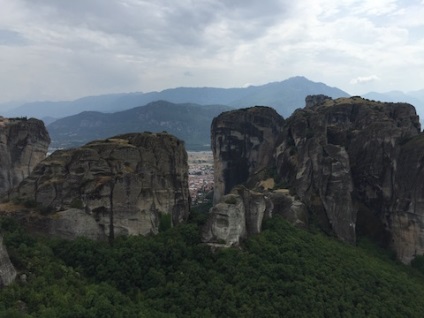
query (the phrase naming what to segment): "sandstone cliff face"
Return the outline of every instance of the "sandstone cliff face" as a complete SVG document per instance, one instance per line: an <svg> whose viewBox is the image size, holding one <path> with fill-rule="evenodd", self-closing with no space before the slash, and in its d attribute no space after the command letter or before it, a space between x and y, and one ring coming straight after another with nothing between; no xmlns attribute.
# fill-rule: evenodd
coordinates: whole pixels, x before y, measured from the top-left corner
<svg viewBox="0 0 424 318"><path fill-rule="evenodd" d="M116 235L131 235L157 233L161 216L167 214L172 216L172 224L180 223L188 217L189 207L188 175L187 154L181 141L167 133L126 134L103 140L95 141L76 149L57 151L39 164L28 178L23 181L12 195L23 200L34 200L42 205L46 211L56 212L52 215L43 217L40 222L49 233L68 238L83 236L95 239L112 238Z"/></svg>
<svg viewBox="0 0 424 318"><path fill-rule="evenodd" d="M24 178L28 176L37 164L46 157L47 150L50 143L50 139L47 131L42 121L33 118L29 119L9 119L0 117L0 196L5 195L9 189L17 186Z"/></svg>
<svg viewBox="0 0 424 318"><path fill-rule="evenodd" d="M16 271L12 264L11 263L7 252L3 244L3 239L0 235L0 288L8 285L14 281L16 277Z"/></svg>
<svg viewBox="0 0 424 318"><path fill-rule="evenodd" d="M256 173L272 165L273 159L273 151L284 119L271 108L257 106L252 108L236 110L223 113L213 120L211 128L211 142L214 158L214 170L215 174L214 187L214 203L219 202L222 196L229 193L235 185L243 183Z"/></svg>
<svg viewBox="0 0 424 318"><path fill-rule="evenodd" d="M275 134L265 148L256 147L255 158L265 158L252 160L250 153L240 146L240 140L250 140L249 130L244 131L239 127L245 127L250 117L221 115L212 126L212 142L216 160L215 167L218 172L215 181L218 186L217 203L223 194L229 193L236 183L252 185L259 166L277 169L276 177L281 185L290 190L291 201L287 198L275 200L276 190L271 191L273 200L273 215L280 203L292 202L293 208L282 213L294 223L305 225L309 222L317 223L323 229L336 234L340 239L354 244L357 232L374 237L384 244L392 246L401 260L407 263L417 254L424 254L424 190L423 186L424 140L417 115L413 106L401 103L383 103L366 100L359 97L332 99L326 96L307 96L305 109L297 109L285 122L278 116L267 121L277 124L271 129ZM216 205L211 214L211 220L220 215L221 206ZM208 225L221 224L221 233L224 223L219 220ZM233 167L233 174L226 174L228 167ZM249 164L253 162L260 162L260 165ZM269 111L269 117L276 116ZM241 231L240 237L247 236ZM229 198L225 197L220 204Z"/></svg>

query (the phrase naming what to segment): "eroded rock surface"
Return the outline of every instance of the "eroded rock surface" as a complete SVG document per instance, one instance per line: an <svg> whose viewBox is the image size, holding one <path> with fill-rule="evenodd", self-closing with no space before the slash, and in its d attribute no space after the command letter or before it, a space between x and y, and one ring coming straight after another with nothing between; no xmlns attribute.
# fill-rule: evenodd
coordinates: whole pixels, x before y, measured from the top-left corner
<svg viewBox="0 0 424 318"><path fill-rule="evenodd" d="M172 225L178 224L187 218L189 213L188 169L187 154L181 141L166 133L143 133L122 135L107 139L92 142L80 148L57 151L39 164L29 177L25 179L13 193L12 196L21 200L33 200L42 205L42 213L47 214L38 221L49 233L67 238L82 236L98 239L120 235L131 235L157 233L162 215L172 215Z"/></svg>
<svg viewBox="0 0 424 318"><path fill-rule="evenodd" d="M16 277L16 271L12 264L10 260L7 252L3 244L3 239L1 235L0 236L0 288L8 285L14 281Z"/></svg>
<svg viewBox="0 0 424 318"><path fill-rule="evenodd" d="M23 179L29 175L34 168L41 160L45 159L50 141L48 133L42 121L33 118L29 119L22 118L20 119L9 119L0 116L0 196L5 195L9 189L16 187Z"/></svg>

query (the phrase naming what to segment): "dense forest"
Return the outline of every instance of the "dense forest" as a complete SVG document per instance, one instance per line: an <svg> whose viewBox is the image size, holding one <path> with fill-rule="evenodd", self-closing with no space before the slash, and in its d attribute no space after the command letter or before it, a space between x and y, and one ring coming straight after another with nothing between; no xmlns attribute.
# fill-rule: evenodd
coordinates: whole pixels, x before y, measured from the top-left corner
<svg viewBox="0 0 424 318"><path fill-rule="evenodd" d="M241 247L215 250L201 243L199 230L205 219L205 214L200 208L192 213L189 223L172 228L164 224L159 235L146 237L138 236L120 237L111 245L106 242L96 242L81 238L74 241L54 240L30 235L12 219L1 219L1 230L12 261L19 272L16 283L0 290L0 317L214 317L424 317L424 267L421 257L409 267L398 262L391 253L380 249L364 238L359 240L358 246L347 245L316 230L297 229L278 217L266 221L262 233L244 242Z"/></svg>

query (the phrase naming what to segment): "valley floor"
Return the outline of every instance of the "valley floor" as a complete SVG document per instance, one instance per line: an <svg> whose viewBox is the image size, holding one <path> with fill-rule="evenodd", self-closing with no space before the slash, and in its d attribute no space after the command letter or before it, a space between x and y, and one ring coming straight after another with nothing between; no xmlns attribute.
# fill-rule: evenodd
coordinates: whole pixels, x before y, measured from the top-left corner
<svg viewBox="0 0 424 318"><path fill-rule="evenodd" d="M201 151L199 152L188 152L189 176L189 189L193 204L198 204L203 203L207 200L206 196L213 189L214 183L214 174L213 159L213 155L211 151Z"/></svg>

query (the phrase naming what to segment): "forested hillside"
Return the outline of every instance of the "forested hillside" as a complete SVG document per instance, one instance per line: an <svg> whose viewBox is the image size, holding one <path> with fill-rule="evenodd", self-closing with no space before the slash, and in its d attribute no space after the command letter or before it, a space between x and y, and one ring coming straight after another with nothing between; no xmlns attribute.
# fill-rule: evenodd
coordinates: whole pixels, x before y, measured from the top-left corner
<svg viewBox="0 0 424 318"><path fill-rule="evenodd" d="M241 248L233 248L213 251L210 247L200 243L199 228L204 221L204 214L194 211L190 223L173 228L162 225L160 235L147 237L135 236L118 238L112 245L81 239L74 241L48 240L30 236L10 219L4 219L1 224L5 242L13 262L19 271L19 278L16 283L0 291L0 317L364 317L422 317L424 313L424 276L417 270L394 261L394 256L382 251L364 239L359 240L358 247L347 245L316 231L309 231L295 228L277 217L268 221L263 232L245 242Z"/></svg>
<svg viewBox="0 0 424 318"><path fill-rule="evenodd" d="M166 131L183 140L187 149L192 150L210 150L210 124L213 118L223 112L231 109L230 107L221 105L211 105L203 106L189 103L181 104L176 104L164 101L157 101L149 104L124 111L113 113L89 112L85 112L58 120L47 126L50 135L52 140L51 147L56 148L65 148L79 146L93 140L106 138L114 135L135 132L142 132L146 131L155 132L159 132Z"/></svg>

